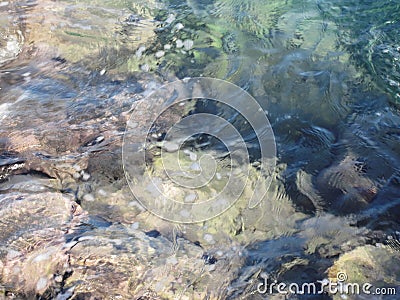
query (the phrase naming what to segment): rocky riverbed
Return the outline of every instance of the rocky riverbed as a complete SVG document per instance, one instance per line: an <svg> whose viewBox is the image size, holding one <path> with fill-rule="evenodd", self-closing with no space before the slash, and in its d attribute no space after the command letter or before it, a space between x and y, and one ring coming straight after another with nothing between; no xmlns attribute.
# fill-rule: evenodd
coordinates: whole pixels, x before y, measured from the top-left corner
<svg viewBox="0 0 400 300"><path fill-rule="evenodd" d="M177 6L171 1L127 4L123 1L105 1L99 5L83 1L0 2L0 257L0 297L7 299L260 299L284 299L278 293L263 295L256 289L266 275L277 282L298 283L337 280L338 273L346 273L348 283L369 283L375 287L394 287L399 294L400 226L400 164L399 113L391 93L398 91L392 84L388 94L371 86L364 64L355 63L348 48L337 49L334 42L336 32L350 30L335 20L337 9L328 14L326 5L299 7L290 2L277 9L258 0L247 7L236 1L201 3L189 1ZM188 145L180 155L181 163L195 173L200 170L200 157L207 155L220 158L215 180L207 187L193 192L171 182L165 170L174 173L180 170L176 164L163 165L159 151L167 150L163 159L168 162L177 154L175 141L164 141L163 137L170 126L185 116L207 112L234 119L232 111L198 102L172 109L164 114L151 138L157 140L148 152L146 169L168 195L184 203L193 203L217 192L219 185L226 183L231 167L239 185L248 182L236 203L224 213L212 219L193 224L182 224L166 221L149 212L134 196L126 180L122 157L123 139L128 121L134 111L138 124L146 121L155 105L147 96L165 84L188 75L205 75L228 79L248 90L258 101L268 116L275 134L277 149L277 164L270 176L271 184L264 200L254 208L249 208L248 199L260 170L256 155L244 166L235 161L228 162L224 151L207 146ZM396 59L396 43L389 47L372 45L373 55L389 55ZM326 293L322 295L290 295L291 299L338 299L345 296ZM396 80L396 73L383 79L382 64L374 63L381 81ZM242 120L249 146L257 149ZM369 299L362 295L346 295L347 299ZM228 25L240 20L242 25L234 28ZM243 170L249 171L246 179L239 173Z"/></svg>

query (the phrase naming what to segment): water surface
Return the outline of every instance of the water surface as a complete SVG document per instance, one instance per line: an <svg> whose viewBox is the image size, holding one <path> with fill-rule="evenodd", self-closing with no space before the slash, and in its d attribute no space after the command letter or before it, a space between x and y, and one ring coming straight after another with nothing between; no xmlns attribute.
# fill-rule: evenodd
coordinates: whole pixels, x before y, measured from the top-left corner
<svg viewBox="0 0 400 300"><path fill-rule="evenodd" d="M379 287L399 287L400 154L399 75L400 40L398 36L400 6L394 1L306 1L171 0L155 1L46 1L0 1L0 229L0 286L4 286L6 298L13 293L22 299L92 299L98 297L130 299L144 297L151 299L258 299L257 286L264 272L280 282L310 282L335 277L339 271L345 271L354 282L368 282ZM243 88L255 98L267 115L274 131L277 147L277 164L266 200L256 209L248 209L241 201L224 215L201 224L185 225L163 221L146 211L133 197L125 181L121 158L122 138L135 101L139 101L166 82L194 76L206 76L227 80ZM189 113L207 112L222 116L238 126L252 150L251 164L257 165L257 144L253 142L253 133L233 111L205 101L198 101L189 111L176 109L163 117L153 133L160 143L170 123ZM223 151L203 136L185 145L199 152ZM160 171L159 154L156 150L148 163L161 182L165 179ZM323 296L297 295L295 299L319 299ZM323 295L327 299L339 299L339 295ZM267 298L280 299L277 293ZM355 296L347 296L351 299L365 299Z"/></svg>

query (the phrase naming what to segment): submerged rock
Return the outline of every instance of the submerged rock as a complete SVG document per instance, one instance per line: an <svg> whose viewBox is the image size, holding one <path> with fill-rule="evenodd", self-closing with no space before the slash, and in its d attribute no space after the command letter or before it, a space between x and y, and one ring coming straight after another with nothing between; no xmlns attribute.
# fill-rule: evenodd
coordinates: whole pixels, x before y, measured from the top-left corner
<svg viewBox="0 0 400 300"><path fill-rule="evenodd" d="M385 299L397 299L399 291L400 277L400 252L391 250L390 248L383 246L378 247L370 245L365 246L361 246L351 251L340 256L338 260L327 271L329 279L333 282L342 281L345 288L347 284L352 285L357 284L359 288L359 294L351 292L353 287L347 286L350 293L340 292L333 296L333 299L342 299L345 294L347 299L365 299L374 295L379 288L386 291ZM367 290L368 294L362 289L368 284Z"/></svg>
<svg viewBox="0 0 400 300"><path fill-rule="evenodd" d="M358 162L353 158L346 156L342 161L329 167L321 172L317 179L317 185L321 193L326 200L330 202L331 207L340 213L349 213L358 211L366 208L376 195L378 191L375 183L363 174L362 169L362 162Z"/></svg>
<svg viewBox="0 0 400 300"><path fill-rule="evenodd" d="M79 223L83 213L79 206L69 198L57 193L24 194L15 192L0 197L1 208L0 213L2 220L0 224L0 259L1 275L0 284L10 288L10 292L28 298L34 295L43 295L47 293L54 295L60 291L62 283L56 281L54 277L68 273L68 259L65 236L65 232L72 232Z"/></svg>
<svg viewBox="0 0 400 300"><path fill-rule="evenodd" d="M43 193L39 195L11 194L0 198L2 222L0 224L1 241L0 248L0 284L7 287L8 291L20 298L42 297L48 299L64 299L63 297L74 299L98 298L111 299L119 296L124 299L152 295L152 299L159 299L182 297L186 299L202 299L207 295L213 299L222 298L226 291L223 287L228 285L234 274L229 268L237 268L240 264L240 258L230 254L229 260L213 261L215 267L209 270L205 268L207 263L203 260L204 253L201 246L178 237L171 240L159 235L147 234L130 226L92 223L77 204L57 193ZM225 276L214 277L210 272L217 271ZM227 256L229 249L223 249ZM88 226L89 222L94 225Z"/></svg>
<svg viewBox="0 0 400 300"><path fill-rule="evenodd" d="M24 25L19 17L8 13L14 10L17 4L10 2L1 2L0 9L0 16L1 14L0 23L0 66L2 66L17 58L21 52L25 41L23 30Z"/></svg>
<svg viewBox="0 0 400 300"><path fill-rule="evenodd" d="M153 299L173 299L179 297L186 299L202 299L207 295L212 299L218 299L226 293L221 287L226 286L232 275L226 268L227 262L216 262L216 270L226 275L214 278L211 273L205 269L206 263L203 259L203 252L202 248L181 238L171 241L162 236L155 238L150 237L140 231L121 225L114 225L105 229L97 229L82 237L82 240L69 251L71 269L75 271L65 281L65 289L73 289L74 297L104 298L104 291L107 290L107 299L118 297L125 299L149 296ZM234 267L235 263L231 260L228 264Z"/></svg>
<svg viewBox="0 0 400 300"><path fill-rule="evenodd" d="M163 153L162 157L154 157L151 167L147 170L159 188L159 192L155 193L148 192L162 203L163 196L182 203L193 204L209 201L208 213L212 215L213 211L223 206L229 207L224 213L198 224L180 224L180 233L193 242L198 241L206 246L211 244L222 245L230 241L246 244L258 239L268 239L290 234L296 231L296 222L304 218L303 214L296 212L288 196L278 179L284 167L278 168L277 172L272 175L274 179L263 200L254 208L248 208L248 202L252 195L253 191L252 187L260 174L249 165L249 176L244 173L233 180L239 181L235 186L239 189L242 185L242 180L247 180L244 191L231 189L224 197L220 193L231 177L217 178L215 174L213 179L205 186L193 190L172 182L165 173L173 174L183 172L185 167L194 172L190 167L193 163L188 155L182 152L179 163L174 163L177 154L171 153ZM146 212L137 216L141 223L146 224L147 227L154 226L166 234L170 234L173 229L172 225ZM225 165L222 160L222 164L217 169L219 174L227 173L234 177L229 169L229 165ZM197 151L197 156L210 155L216 156L217 152ZM209 167L203 164L203 171ZM189 185L190 181L183 181ZM237 197L237 201L231 201Z"/></svg>

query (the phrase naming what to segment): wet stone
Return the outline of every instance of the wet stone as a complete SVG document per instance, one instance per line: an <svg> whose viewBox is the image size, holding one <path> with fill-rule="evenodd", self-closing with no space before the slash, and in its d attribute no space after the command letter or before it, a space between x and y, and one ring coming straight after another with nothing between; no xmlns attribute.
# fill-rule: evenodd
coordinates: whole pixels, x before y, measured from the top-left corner
<svg viewBox="0 0 400 300"><path fill-rule="evenodd" d="M184 200L185 203L193 203L196 199L197 197L195 193L194 193L187 195Z"/></svg>
<svg viewBox="0 0 400 300"><path fill-rule="evenodd" d="M176 41L176 48L182 48L184 45L183 41L179 39L177 40Z"/></svg>
<svg viewBox="0 0 400 300"><path fill-rule="evenodd" d="M211 244L214 244L215 242L213 236L210 234L206 234L204 235L204 239L207 243Z"/></svg>
<svg viewBox="0 0 400 300"><path fill-rule="evenodd" d="M86 194L83 196L83 200L86 201L91 202L95 201L95 197L91 194Z"/></svg>
<svg viewBox="0 0 400 300"><path fill-rule="evenodd" d="M149 72L150 68L148 64L144 64L140 66L140 69L145 72Z"/></svg>
<svg viewBox="0 0 400 300"><path fill-rule="evenodd" d="M179 30L183 29L184 27L185 26L181 23L177 23L175 26L176 29Z"/></svg>
<svg viewBox="0 0 400 300"><path fill-rule="evenodd" d="M194 44L195 43L191 40L185 40L183 43L184 49L187 50L187 51L192 49Z"/></svg>
<svg viewBox="0 0 400 300"><path fill-rule="evenodd" d="M65 271L68 263L68 257L63 247L65 242L63 238L65 232L70 231L81 221L84 216L80 214L81 210L77 204L67 197L61 194L49 192L35 195L23 194L10 194L6 197L0 197L1 206L2 222L0 226L1 240L6 241L9 255L0 259L3 273L1 284L9 285L23 294L28 295L32 292L43 294L48 287L57 285L54 274ZM15 255L11 253L23 253L23 255ZM12 271L17 269L21 271L17 273Z"/></svg>
<svg viewBox="0 0 400 300"><path fill-rule="evenodd" d="M80 178L84 181L88 181L90 178L91 177L90 174L87 173L83 171L82 170L81 175L82 177Z"/></svg>
<svg viewBox="0 0 400 300"><path fill-rule="evenodd" d="M158 58L160 58L164 56L165 55L165 51L159 50L161 51L157 51L155 54L155 57Z"/></svg>
<svg viewBox="0 0 400 300"><path fill-rule="evenodd" d="M175 152L179 150L179 145L173 142L165 141L167 142L163 142L162 147L165 151L170 152Z"/></svg>
<svg viewBox="0 0 400 300"><path fill-rule="evenodd" d="M192 152L189 154L190 160L195 161L197 161L197 154Z"/></svg>

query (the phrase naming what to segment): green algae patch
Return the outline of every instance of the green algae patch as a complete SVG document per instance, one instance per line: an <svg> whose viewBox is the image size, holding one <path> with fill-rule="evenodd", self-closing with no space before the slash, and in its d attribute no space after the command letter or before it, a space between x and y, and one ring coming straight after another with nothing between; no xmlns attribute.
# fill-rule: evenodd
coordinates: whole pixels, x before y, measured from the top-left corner
<svg viewBox="0 0 400 300"><path fill-rule="evenodd" d="M271 175L274 177L271 186L258 206L249 209L249 202L254 192L253 188L260 175L258 170L251 165L243 166L239 169L230 169L232 163L227 163L226 158L219 161L212 179L205 185L195 189L175 185L167 175L188 170L194 175L200 171L189 169L195 164L186 153L164 153L162 157L154 157L147 170L159 188L159 192L149 191L155 197L160 197L160 203L163 197L169 198L182 203L188 202L196 204L207 200L209 204L208 210L212 217L214 210L213 206L225 205L229 208L219 215L203 222L192 224L179 224L180 231L191 241L199 241L205 245L222 245L231 241L242 244L247 244L259 240L271 239L284 235L293 234L296 230L296 222L305 218L304 214L295 211L292 203L286 194L279 178L284 166L280 166L276 172ZM147 214L137 216L140 221L158 228L171 227L165 222ZM221 193L228 183L231 175L234 179L237 190L233 189L226 193ZM200 158L207 154L218 158L218 152L208 151L196 151L196 156ZM176 161L176 155L179 155L179 164L170 164L169 161ZM203 169L211 168L213 167L202 164ZM239 188L244 185L243 189Z"/></svg>

